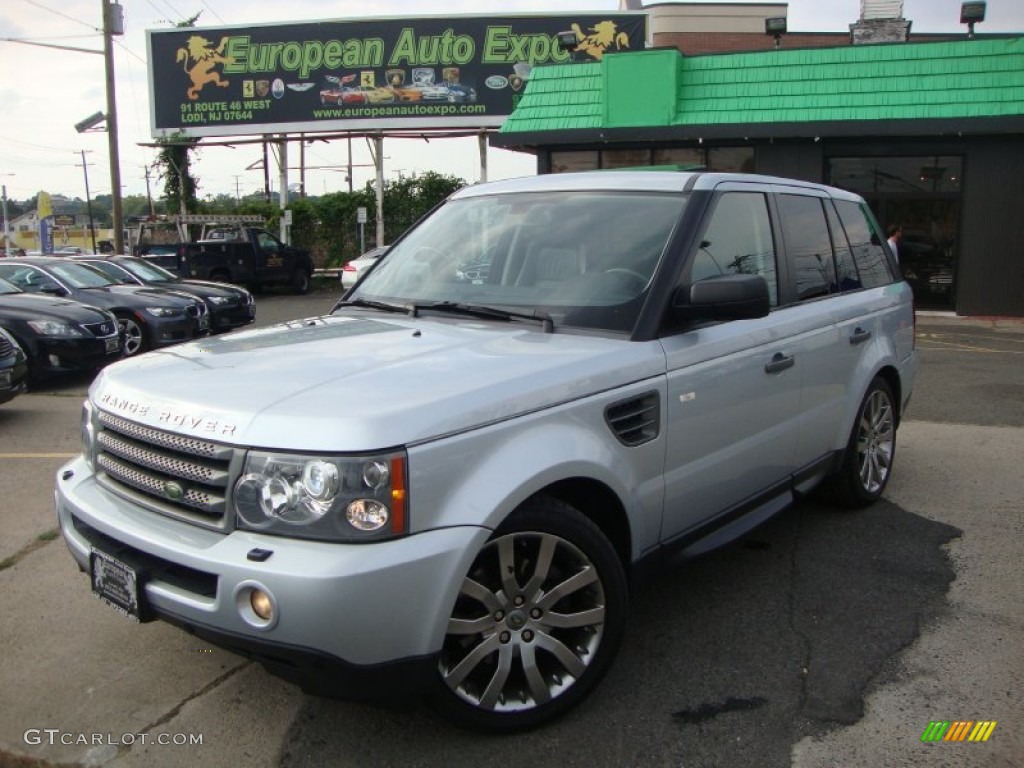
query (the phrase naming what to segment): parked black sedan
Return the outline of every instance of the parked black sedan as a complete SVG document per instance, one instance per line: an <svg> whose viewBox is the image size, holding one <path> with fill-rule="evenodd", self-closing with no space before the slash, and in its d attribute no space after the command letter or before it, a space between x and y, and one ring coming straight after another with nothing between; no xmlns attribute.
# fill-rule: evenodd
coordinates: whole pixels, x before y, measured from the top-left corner
<svg viewBox="0 0 1024 768"><path fill-rule="evenodd" d="M25 355L19 346L10 335L0 328L0 405L11 400L26 389L27 373L27 364Z"/></svg>
<svg viewBox="0 0 1024 768"><path fill-rule="evenodd" d="M28 358L30 380L40 380L64 372L91 372L123 357L123 338L116 317L110 312L66 299L47 295L26 293L8 281L0 279L0 328L5 329Z"/></svg>
<svg viewBox="0 0 1024 768"><path fill-rule="evenodd" d="M148 349L162 347L205 335L209 332L209 316L204 303L188 295L153 287L120 285L90 266L67 259L40 256L0 261L0 276L28 293L42 293L70 298L81 303L108 310L115 315L124 333L124 351L126 356L132 356Z"/></svg>
<svg viewBox="0 0 1024 768"><path fill-rule="evenodd" d="M228 284L180 278L171 272L142 258L127 256L82 256L75 259L100 270L113 280L123 284L146 285L164 288L191 295L201 299L206 305L211 318L210 327L214 334L253 323L255 319L255 307L251 293L244 288Z"/></svg>

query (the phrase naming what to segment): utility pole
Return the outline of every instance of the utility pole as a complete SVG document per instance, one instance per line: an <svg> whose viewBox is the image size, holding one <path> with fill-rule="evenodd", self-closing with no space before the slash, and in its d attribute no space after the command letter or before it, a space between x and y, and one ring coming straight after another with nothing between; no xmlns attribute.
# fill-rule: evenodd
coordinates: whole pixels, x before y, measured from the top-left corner
<svg viewBox="0 0 1024 768"><path fill-rule="evenodd" d="M112 36L124 34L122 6L111 0L103 0L103 29L107 109L106 115L111 186L113 228L115 253L124 253L124 229L118 139L118 130Z"/></svg>
<svg viewBox="0 0 1024 768"><path fill-rule="evenodd" d="M96 242L94 222L88 178L86 158L86 152L83 148L81 151L81 156L87 202L87 210L93 253L96 253ZM123 252L119 250L116 252L120 253Z"/></svg>
<svg viewBox="0 0 1024 768"><path fill-rule="evenodd" d="M2 206L3 228L3 243L6 255L10 257L9 219L8 214L8 201L5 183L2 187Z"/></svg>
<svg viewBox="0 0 1024 768"><path fill-rule="evenodd" d="M144 168L145 179L147 192L147 199L150 218L155 218L155 210L151 192L150 179L150 168L147 164Z"/></svg>

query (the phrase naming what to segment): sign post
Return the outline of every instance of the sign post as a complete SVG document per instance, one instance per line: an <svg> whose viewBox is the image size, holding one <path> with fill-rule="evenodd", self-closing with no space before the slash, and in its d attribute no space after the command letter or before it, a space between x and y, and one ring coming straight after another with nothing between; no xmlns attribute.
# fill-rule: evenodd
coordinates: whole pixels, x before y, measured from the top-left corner
<svg viewBox="0 0 1024 768"><path fill-rule="evenodd" d="M360 254L365 253L365 225L367 221L367 208L361 206L357 208L357 222L359 227L360 245Z"/></svg>

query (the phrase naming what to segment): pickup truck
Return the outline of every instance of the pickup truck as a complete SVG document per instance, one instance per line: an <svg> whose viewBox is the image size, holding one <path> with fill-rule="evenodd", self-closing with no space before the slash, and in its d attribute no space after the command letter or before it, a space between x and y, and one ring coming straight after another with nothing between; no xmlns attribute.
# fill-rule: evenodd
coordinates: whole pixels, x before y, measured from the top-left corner
<svg viewBox="0 0 1024 768"><path fill-rule="evenodd" d="M213 230L207 238L194 242L177 244L173 254L158 255L142 254L181 277L244 284L255 290L270 284L289 284L295 293L304 294L309 290L313 264L308 251L289 246L268 231L259 228L241 227L228 230Z"/></svg>

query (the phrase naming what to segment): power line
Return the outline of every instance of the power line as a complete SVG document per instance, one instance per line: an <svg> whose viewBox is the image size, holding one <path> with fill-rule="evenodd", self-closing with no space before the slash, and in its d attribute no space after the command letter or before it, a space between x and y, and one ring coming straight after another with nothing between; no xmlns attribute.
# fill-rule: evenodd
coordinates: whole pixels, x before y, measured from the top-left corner
<svg viewBox="0 0 1024 768"><path fill-rule="evenodd" d="M59 16L96 31L102 33L102 29L62 12L48 7L34 0L24 0L24 2Z"/></svg>

